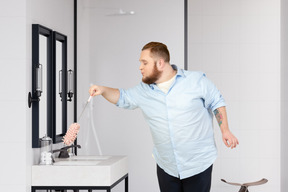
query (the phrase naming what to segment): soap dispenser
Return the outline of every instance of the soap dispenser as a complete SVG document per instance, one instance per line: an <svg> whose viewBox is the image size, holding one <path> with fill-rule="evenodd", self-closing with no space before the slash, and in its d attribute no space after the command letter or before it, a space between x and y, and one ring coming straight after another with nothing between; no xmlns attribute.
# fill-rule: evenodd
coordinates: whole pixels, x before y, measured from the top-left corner
<svg viewBox="0 0 288 192"><path fill-rule="evenodd" d="M45 134L45 136L40 139L40 147L41 145L40 154L40 165L51 165L53 164L52 149L52 139Z"/></svg>

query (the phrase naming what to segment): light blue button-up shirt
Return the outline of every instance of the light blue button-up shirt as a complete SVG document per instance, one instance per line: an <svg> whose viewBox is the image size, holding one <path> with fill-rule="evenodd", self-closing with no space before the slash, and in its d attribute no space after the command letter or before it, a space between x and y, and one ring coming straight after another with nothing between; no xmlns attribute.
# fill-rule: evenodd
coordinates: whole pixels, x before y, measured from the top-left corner
<svg viewBox="0 0 288 192"><path fill-rule="evenodd" d="M212 111L225 105L224 99L214 84L201 72L195 72L178 69L175 65L171 65L177 72L175 80L171 85L169 90L166 94L159 89L156 84L146 84L142 82L137 86L126 90L120 88L120 97L116 105L122 108L130 109L141 108L145 118L149 125L154 143L153 155L157 164L168 174L182 179L187 178L202 172L213 164L217 156L217 151L215 143L212 122Z"/></svg>

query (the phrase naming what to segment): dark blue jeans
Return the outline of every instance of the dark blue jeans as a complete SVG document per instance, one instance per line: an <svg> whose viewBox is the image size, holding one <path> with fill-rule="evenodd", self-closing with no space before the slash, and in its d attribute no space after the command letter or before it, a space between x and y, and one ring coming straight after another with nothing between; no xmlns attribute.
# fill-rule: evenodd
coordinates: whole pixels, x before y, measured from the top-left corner
<svg viewBox="0 0 288 192"><path fill-rule="evenodd" d="M211 181L212 169L213 165L212 165L207 169L201 173L198 174L188 178L180 180L180 178L175 177L171 176L168 174L162 169L157 165L157 171L158 181L160 189L161 192L209 192L211 187Z"/></svg>

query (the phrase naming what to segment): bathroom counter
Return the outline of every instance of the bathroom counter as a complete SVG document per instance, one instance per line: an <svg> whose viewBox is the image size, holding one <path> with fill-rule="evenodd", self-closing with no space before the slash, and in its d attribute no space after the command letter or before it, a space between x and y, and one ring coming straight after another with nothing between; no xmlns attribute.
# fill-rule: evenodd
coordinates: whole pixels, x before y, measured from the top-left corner
<svg viewBox="0 0 288 192"><path fill-rule="evenodd" d="M108 191L120 182L125 179L125 191L128 192L128 166L127 157L123 156L76 156L66 159L60 159L56 158L54 165L32 165L32 191L43 189L79 189L105 189Z"/></svg>

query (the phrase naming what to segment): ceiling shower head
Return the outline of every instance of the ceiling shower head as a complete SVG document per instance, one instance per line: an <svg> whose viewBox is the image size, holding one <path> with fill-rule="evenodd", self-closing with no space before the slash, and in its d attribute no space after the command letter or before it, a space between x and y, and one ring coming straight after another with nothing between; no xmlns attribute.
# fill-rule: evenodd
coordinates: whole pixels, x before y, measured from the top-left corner
<svg viewBox="0 0 288 192"><path fill-rule="evenodd" d="M130 15L134 15L135 13L136 12L132 10L130 11L124 11L124 10L120 8L117 12L108 14L105 15L108 16L121 16Z"/></svg>

